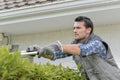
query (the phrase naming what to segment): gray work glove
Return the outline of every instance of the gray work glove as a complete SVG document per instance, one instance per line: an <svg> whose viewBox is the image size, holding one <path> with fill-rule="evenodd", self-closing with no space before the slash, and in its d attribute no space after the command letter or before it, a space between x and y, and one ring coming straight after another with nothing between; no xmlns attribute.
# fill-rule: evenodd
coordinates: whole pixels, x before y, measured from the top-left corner
<svg viewBox="0 0 120 80"><path fill-rule="evenodd" d="M45 58L47 58L53 60L56 58L54 56L56 52L63 52L62 45L61 47L61 42L59 41L55 41L57 42L54 42L44 47L39 50L38 51L38 55L37 53L39 59L41 56Z"/></svg>

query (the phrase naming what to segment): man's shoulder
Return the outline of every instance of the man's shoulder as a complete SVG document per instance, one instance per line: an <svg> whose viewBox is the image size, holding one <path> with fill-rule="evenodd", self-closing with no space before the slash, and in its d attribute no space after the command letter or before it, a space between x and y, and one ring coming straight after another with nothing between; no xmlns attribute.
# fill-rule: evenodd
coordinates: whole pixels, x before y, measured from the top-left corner
<svg viewBox="0 0 120 80"><path fill-rule="evenodd" d="M90 40L94 40L103 41L101 37L97 35L93 34L94 35L90 36Z"/></svg>

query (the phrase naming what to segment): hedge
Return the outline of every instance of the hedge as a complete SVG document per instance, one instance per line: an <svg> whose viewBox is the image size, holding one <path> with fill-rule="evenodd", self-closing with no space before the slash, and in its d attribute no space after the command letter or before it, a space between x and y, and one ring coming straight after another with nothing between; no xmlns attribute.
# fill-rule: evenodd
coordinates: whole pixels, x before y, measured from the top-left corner
<svg viewBox="0 0 120 80"><path fill-rule="evenodd" d="M64 68L61 64L57 66L53 65L49 63L45 64L36 64L33 62L29 62L29 60L27 59L21 58L20 53L19 51L13 52L12 55L9 51L9 48L6 46L2 46L0 49L0 80L85 80L85 77L80 75L80 72L74 70L69 68Z"/></svg>

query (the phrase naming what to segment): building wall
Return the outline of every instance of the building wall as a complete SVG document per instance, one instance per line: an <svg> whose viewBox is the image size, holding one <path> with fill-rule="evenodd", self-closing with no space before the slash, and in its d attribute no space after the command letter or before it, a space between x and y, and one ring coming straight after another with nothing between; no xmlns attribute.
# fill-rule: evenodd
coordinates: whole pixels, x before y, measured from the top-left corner
<svg viewBox="0 0 120 80"><path fill-rule="evenodd" d="M20 35L14 36L16 35L12 36L12 43L15 44L19 44L20 48L19 46L20 50L25 50L28 46L32 45L37 44L41 46L43 46L52 42L57 41L55 40L59 40L63 43L70 43L73 39L73 34L72 29L69 29L65 30L51 32L48 32L36 34L34 34ZM119 60L120 53L119 55L120 51L120 47L119 43L120 39L119 33L120 35L120 27L119 27L120 25L106 25L102 26L96 26L94 30L94 33L98 35L104 39L110 46L113 53L113 55L119 66L120 66L120 58ZM38 59L37 56L34 59L34 60L37 64L38 62L45 63L49 61L49 62L53 64L57 64L62 63L63 66L68 66L72 68L75 68L76 66L73 60L72 61L72 57L69 57L64 59L60 59L55 61L51 61L47 59L42 58Z"/></svg>

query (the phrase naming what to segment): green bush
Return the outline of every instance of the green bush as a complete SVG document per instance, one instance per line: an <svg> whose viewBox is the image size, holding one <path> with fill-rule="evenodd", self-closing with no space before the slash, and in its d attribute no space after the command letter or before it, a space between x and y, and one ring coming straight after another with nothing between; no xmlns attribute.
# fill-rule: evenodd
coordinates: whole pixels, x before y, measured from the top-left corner
<svg viewBox="0 0 120 80"><path fill-rule="evenodd" d="M30 63L28 59L24 59L20 57L20 52L14 52L11 54L10 55L9 48L4 46L0 48L0 80L85 80L84 76L79 76L80 72L74 71L74 70L69 68L65 68L60 65L56 66L49 63L42 65L44 64L39 64L39 65L34 63Z"/></svg>

